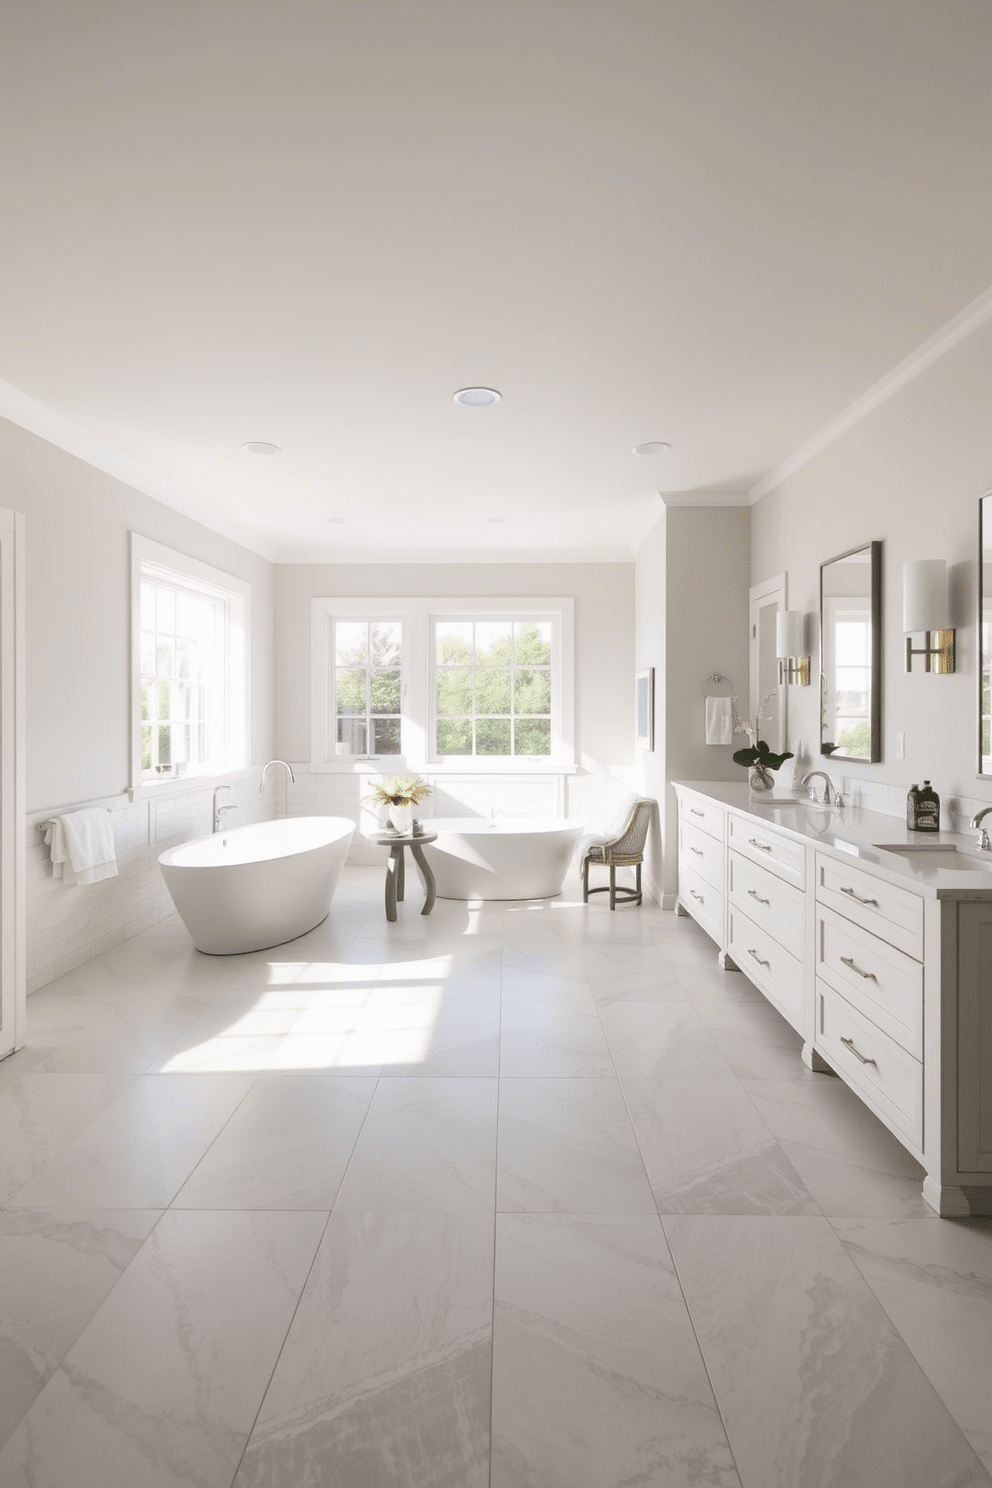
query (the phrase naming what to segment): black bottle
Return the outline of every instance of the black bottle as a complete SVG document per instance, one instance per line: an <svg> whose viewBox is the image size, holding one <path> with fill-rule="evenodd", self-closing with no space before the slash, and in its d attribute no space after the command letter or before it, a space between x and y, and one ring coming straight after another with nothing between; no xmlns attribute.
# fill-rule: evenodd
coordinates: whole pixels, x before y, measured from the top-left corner
<svg viewBox="0 0 992 1488"><path fill-rule="evenodd" d="M940 832L940 805L939 796L930 786L929 780L924 779L923 787L918 793L916 808L916 817L914 829L923 832Z"/></svg>
<svg viewBox="0 0 992 1488"><path fill-rule="evenodd" d="M906 825L908 830L916 830L916 819L918 800L920 794L918 785L914 783L911 786L906 799Z"/></svg>

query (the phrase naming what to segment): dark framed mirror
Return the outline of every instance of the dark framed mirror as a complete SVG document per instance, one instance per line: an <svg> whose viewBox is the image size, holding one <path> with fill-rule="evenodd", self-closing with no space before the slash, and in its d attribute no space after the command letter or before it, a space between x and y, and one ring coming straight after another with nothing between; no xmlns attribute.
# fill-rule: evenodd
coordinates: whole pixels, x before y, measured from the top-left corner
<svg viewBox="0 0 992 1488"><path fill-rule="evenodd" d="M981 497L979 508L979 636L978 761L978 774L992 776L992 491Z"/></svg>
<svg viewBox="0 0 992 1488"><path fill-rule="evenodd" d="M881 542L874 541L824 562L820 569L820 671L821 705L820 752L833 758L879 762L881 758Z"/></svg>

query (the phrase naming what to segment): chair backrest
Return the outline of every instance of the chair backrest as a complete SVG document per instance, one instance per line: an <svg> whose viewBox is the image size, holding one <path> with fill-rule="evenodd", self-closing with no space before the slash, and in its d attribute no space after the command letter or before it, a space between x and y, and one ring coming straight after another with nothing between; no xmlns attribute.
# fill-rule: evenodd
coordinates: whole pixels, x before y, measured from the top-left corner
<svg viewBox="0 0 992 1488"><path fill-rule="evenodd" d="M627 821L619 836L605 844L606 848L620 854L643 854L647 834L657 801L652 798L639 798L634 803Z"/></svg>

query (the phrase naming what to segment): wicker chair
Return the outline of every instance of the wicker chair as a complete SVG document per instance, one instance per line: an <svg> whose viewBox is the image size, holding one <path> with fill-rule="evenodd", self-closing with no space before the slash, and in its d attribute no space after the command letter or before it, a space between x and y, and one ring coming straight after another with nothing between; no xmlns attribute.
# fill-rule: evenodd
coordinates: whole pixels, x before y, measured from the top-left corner
<svg viewBox="0 0 992 1488"><path fill-rule="evenodd" d="M642 903L641 866L648 829L657 803L654 799L636 798L632 803L625 824L609 840L592 843L583 853L582 864L583 901L587 903L591 893L609 891L611 912L617 903L629 902L638 904ZM593 888L589 888L589 870L591 864L601 864L609 867L609 884ZM623 866L634 866L636 871L635 888L618 887L616 883L616 868Z"/></svg>

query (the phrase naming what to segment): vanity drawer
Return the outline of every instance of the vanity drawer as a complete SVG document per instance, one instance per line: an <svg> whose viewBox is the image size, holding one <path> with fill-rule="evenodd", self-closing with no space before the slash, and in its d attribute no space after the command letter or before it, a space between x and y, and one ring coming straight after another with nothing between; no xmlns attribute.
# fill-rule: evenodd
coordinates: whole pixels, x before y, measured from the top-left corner
<svg viewBox="0 0 992 1488"><path fill-rule="evenodd" d="M702 928L720 946L723 941L723 895L696 873L680 865L679 876L679 901Z"/></svg>
<svg viewBox="0 0 992 1488"><path fill-rule="evenodd" d="M898 1136L923 1151L923 1065L823 982L818 980L815 1046L831 1066L865 1101Z"/></svg>
<svg viewBox="0 0 992 1488"><path fill-rule="evenodd" d="M816 856L816 890L818 902L828 905L846 918L874 933L918 960L923 959L923 901L921 897L897 886L891 885L862 870L818 852Z"/></svg>
<svg viewBox="0 0 992 1488"><path fill-rule="evenodd" d="M803 967L801 961L787 951L766 931L760 927L732 903L728 911L728 952L740 970L752 980L794 1027L803 1031Z"/></svg>
<svg viewBox="0 0 992 1488"><path fill-rule="evenodd" d="M780 834L756 822L754 818L731 813L728 818L728 845L753 861L762 864L782 879L805 888L805 848L803 843Z"/></svg>
<svg viewBox="0 0 992 1488"><path fill-rule="evenodd" d="M680 791L678 799L680 819L715 838L722 844L724 840L724 829L725 809L722 805L694 795L686 795Z"/></svg>
<svg viewBox="0 0 992 1488"><path fill-rule="evenodd" d="M921 1058L923 1050L923 966L879 937L861 929L827 907L818 905L816 916L816 974L914 1057Z"/></svg>
<svg viewBox="0 0 992 1488"><path fill-rule="evenodd" d="M725 850L723 844L683 820L679 825L679 849L680 871L683 865L703 878L722 895L725 879Z"/></svg>
<svg viewBox="0 0 992 1488"><path fill-rule="evenodd" d="M735 851L730 853L728 866L730 899L755 923L763 928L788 951L798 958L802 958L805 944L805 913L806 897L803 891L778 877L763 865L756 863Z"/></svg>

